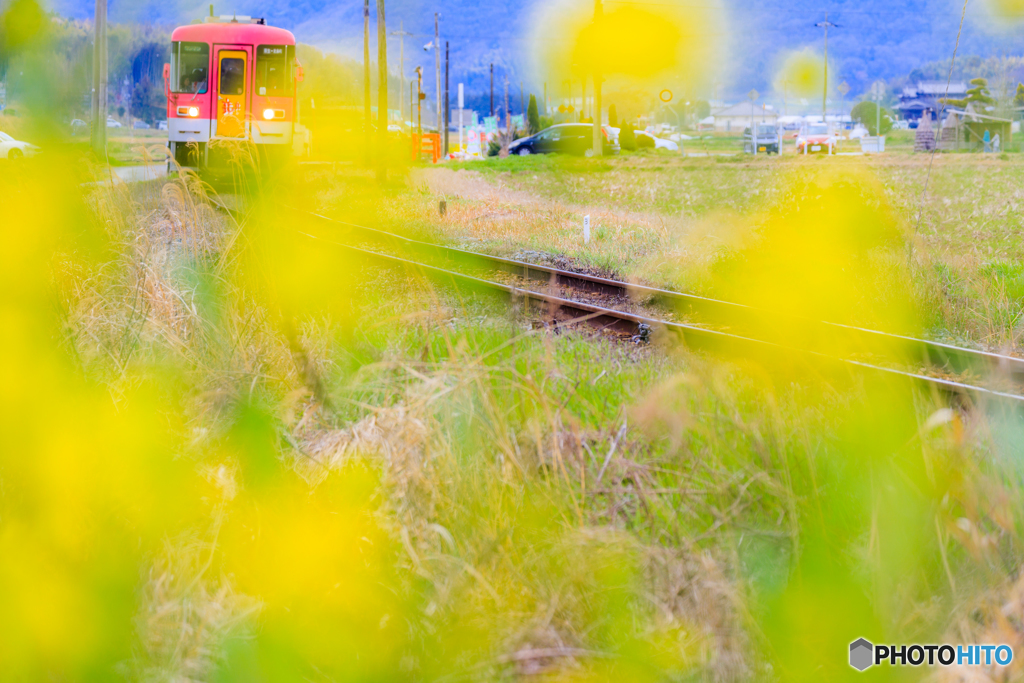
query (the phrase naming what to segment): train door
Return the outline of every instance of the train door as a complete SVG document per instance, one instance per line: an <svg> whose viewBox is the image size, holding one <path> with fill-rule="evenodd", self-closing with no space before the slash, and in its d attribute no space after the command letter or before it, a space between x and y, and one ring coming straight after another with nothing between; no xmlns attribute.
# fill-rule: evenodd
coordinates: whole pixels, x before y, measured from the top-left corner
<svg viewBox="0 0 1024 683"><path fill-rule="evenodd" d="M218 76L217 103L217 124L216 133L217 137L236 138L246 138L248 131L248 112L250 96L250 65L251 61L248 49L231 47L218 47L216 60Z"/></svg>

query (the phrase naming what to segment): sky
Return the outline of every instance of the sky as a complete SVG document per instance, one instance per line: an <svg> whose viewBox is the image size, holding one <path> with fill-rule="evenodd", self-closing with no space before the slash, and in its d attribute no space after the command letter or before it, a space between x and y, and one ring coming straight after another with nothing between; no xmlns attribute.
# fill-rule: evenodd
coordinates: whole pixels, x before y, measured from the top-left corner
<svg viewBox="0 0 1024 683"><path fill-rule="evenodd" d="M712 14L717 18L713 27L698 25L692 29L716 44L713 62L703 66L700 96L738 102L753 87L768 98L778 97L771 85L783 59L794 50L809 49L819 53L824 49L824 31L814 25L828 17L835 25L829 32L830 79L848 82L852 97L866 91L874 80L899 78L924 63L951 58L964 5L960 0L908 0L898 3L875 0L853 2L806 0L679 0L671 5L684 22ZM452 83L465 82L472 98L486 95L490 64L494 63L499 94L506 75L515 96L522 81L527 92L542 93L546 77L536 66L537 55L546 52L541 40L560 40L557 32L543 31L543 10L558 3L463 0L391 0L386 7L389 33L401 27L413 35L405 39L405 74L411 75L415 66L424 65L427 92L432 92L435 55L422 49L433 37L435 11L440 14L441 39L450 44ZM260 16L295 33L297 40L361 60L362 51L362 3L319 0L234 0L215 4L215 13ZM1024 26L992 17L982 1L968 4L957 50L960 55L1024 55ZM187 0L110 0L110 20L178 25L209 13L209 4ZM51 0L51 8L62 14L78 18L91 18L95 4L88 0ZM625 6L657 12L672 0L606 2L606 9ZM394 71L399 67L399 38L389 37L389 64ZM376 37L376 6L371 7L371 41ZM548 82L551 94L559 87Z"/></svg>

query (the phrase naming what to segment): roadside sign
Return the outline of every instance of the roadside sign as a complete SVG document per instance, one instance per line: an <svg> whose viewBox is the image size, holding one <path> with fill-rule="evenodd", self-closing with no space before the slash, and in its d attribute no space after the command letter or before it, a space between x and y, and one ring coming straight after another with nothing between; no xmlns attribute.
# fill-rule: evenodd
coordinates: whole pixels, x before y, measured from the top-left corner
<svg viewBox="0 0 1024 683"><path fill-rule="evenodd" d="M485 133L492 134L496 134L498 129L497 120L497 116L490 116L488 117L484 117L484 127Z"/></svg>
<svg viewBox="0 0 1024 683"><path fill-rule="evenodd" d="M759 94L757 90L756 89L752 89L752 90L748 92L747 97L752 101L756 100L759 96Z"/></svg>
<svg viewBox="0 0 1024 683"><path fill-rule="evenodd" d="M584 235L584 242L585 244L589 243L590 239L590 216L585 214L584 219L583 233Z"/></svg>

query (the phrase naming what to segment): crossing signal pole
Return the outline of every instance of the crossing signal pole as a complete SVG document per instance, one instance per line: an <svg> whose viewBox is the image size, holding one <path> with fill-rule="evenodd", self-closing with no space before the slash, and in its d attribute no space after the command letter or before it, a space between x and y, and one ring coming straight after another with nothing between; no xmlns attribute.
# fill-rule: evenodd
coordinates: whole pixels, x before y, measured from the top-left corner
<svg viewBox="0 0 1024 683"><path fill-rule="evenodd" d="M448 123L450 118L449 78L449 44L446 39L445 46L445 80L444 103L444 119L443 123L444 129L443 137L444 141L444 154L446 158L449 152L449 127Z"/></svg>
<svg viewBox="0 0 1024 683"><path fill-rule="evenodd" d="M494 106L494 66L492 62L490 65L490 116L494 117L495 113Z"/></svg>
<svg viewBox="0 0 1024 683"><path fill-rule="evenodd" d="M439 13L435 13L435 34L434 41L435 57L436 79L436 112L438 120L437 132L441 133L440 124L440 117L442 116L441 99L441 71L440 62L439 39Z"/></svg>

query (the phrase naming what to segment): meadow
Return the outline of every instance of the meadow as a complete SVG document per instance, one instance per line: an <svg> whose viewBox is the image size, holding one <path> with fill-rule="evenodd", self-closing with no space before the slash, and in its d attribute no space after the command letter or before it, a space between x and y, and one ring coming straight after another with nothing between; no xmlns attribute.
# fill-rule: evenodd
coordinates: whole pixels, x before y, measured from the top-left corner
<svg viewBox="0 0 1024 683"><path fill-rule="evenodd" d="M1024 277L1021 267L1021 160L1018 155L916 154L905 151L876 156L828 158L817 156L681 158L662 154L632 154L595 163L573 158L534 157L453 164L442 170L412 170L410 183L418 189L372 215L374 219L395 228L507 256L546 261L564 260L613 276L724 299L754 303L748 281L737 283L723 271L733 255L744 253L759 244L766 221L791 219L809 199L798 188L848 185L851 189L850 204L822 205L817 226L808 230L826 244L858 231L851 219L875 219L857 213L856 206L877 206L886 226L900 237L861 247L872 257L907 262L896 273L880 267L875 297L895 288L915 306L917 321L895 330L992 350L1021 351L1020 324ZM837 299L833 307L822 302L814 312L830 320L868 323ZM780 265L806 256L795 243L776 256ZM591 215L593 241L582 244L583 215ZM320 204L328 209L340 200L327 191ZM442 198L447 202L447 215L441 220L436 206ZM769 309L780 302L763 300Z"/></svg>
<svg viewBox="0 0 1024 683"><path fill-rule="evenodd" d="M1020 417L991 405L952 405L899 384L854 375L828 376L705 355L674 346L619 344L581 330L552 334L501 304L432 288L414 273L383 271L301 234L312 231L288 205L482 250L569 265L708 294L1013 350L1018 347L1018 160L937 155L924 204L919 198L928 160L910 156L722 161L633 155L606 161L536 158L401 169L382 187L368 170L344 165L297 167L275 185L244 189L250 208L235 220L209 205L212 189L190 174L128 186L83 186L53 165L82 159L43 159L1 176L11 224L0 270L5 324L0 422L8 440L0 459L0 668L18 678L165 680L837 680L856 673L845 663L848 642L1022 642ZM991 680L1015 680L1022 664L984 670ZM584 213L594 220L594 241L583 246L579 227ZM898 679L925 675L882 666L874 675ZM935 680L960 680L962 669L927 670Z"/></svg>

